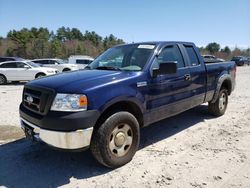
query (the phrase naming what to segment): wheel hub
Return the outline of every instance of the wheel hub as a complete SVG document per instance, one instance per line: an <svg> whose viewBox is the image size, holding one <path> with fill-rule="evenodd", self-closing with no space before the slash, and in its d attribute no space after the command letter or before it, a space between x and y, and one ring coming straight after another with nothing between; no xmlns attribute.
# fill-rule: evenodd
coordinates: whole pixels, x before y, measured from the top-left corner
<svg viewBox="0 0 250 188"><path fill-rule="evenodd" d="M4 82L4 78L2 77L0 77L0 84L3 84Z"/></svg>
<svg viewBox="0 0 250 188"><path fill-rule="evenodd" d="M126 155L130 148L133 142L133 133L131 127L127 124L119 124L121 125L117 125L113 130L110 136L109 148L112 154L118 157L121 157Z"/></svg>
<svg viewBox="0 0 250 188"><path fill-rule="evenodd" d="M124 133L122 132L118 132L115 137L115 141L114 139L115 143L115 145L118 147L120 147L125 143L126 137Z"/></svg>
<svg viewBox="0 0 250 188"><path fill-rule="evenodd" d="M219 99L219 106L220 110L223 110L225 108L226 102L226 98L224 92Z"/></svg>

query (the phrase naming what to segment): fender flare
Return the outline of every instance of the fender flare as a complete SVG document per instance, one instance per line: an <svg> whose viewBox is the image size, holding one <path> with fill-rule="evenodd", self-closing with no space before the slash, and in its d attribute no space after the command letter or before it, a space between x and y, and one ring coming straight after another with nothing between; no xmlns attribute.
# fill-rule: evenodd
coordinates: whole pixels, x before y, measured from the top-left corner
<svg viewBox="0 0 250 188"><path fill-rule="evenodd" d="M142 105L140 101L137 98L133 97L119 96L121 97L118 97L114 98L99 109L101 113L101 114L110 107L115 104L121 102L127 102L135 104L141 111L143 114L145 111L145 110Z"/></svg>
<svg viewBox="0 0 250 188"><path fill-rule="evenodd" d="M229 81L231 85L230 86L232 91L232 79L230 75L228 74L223 74L218 80L216 90L215 88L215 92L213 98L210 102L213 103L216 101L219 95L219 93L223 83L226 81Z"/></svg>

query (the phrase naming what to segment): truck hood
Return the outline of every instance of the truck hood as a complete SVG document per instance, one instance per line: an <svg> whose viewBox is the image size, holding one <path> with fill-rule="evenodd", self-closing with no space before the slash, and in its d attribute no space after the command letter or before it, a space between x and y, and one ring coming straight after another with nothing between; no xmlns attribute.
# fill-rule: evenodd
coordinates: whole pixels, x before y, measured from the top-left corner
<svg viewBox="0 0 250 188"><path fill-rule="evenodd" d="M28 85L42 87L44 87L56 90L56 92L61 93L82 93L88 90L99 87L102 87L109 84L120 82L120 81L129 79L133 77L137 77L141 72L118 71L95 70L78 70L80 71L75 71L62 73L55 75L34 80L28 83Z"/></svg>

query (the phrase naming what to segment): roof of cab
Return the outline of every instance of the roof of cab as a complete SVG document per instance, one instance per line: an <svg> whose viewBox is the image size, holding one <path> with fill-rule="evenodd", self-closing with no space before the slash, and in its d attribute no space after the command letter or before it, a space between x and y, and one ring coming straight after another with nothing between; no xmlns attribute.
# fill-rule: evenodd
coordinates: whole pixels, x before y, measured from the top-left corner
<svg viewBox="0 0 250 188"><path fill-rule="evenodd" d="M147 42L138 42L134 43L120 44L115 46L115 47L118 46L130 45L135 44L135 45L146 44L158 45L171 44L175 43L177 44L192 45L196 45L192 42L176 41L149 41Z"/></svg>

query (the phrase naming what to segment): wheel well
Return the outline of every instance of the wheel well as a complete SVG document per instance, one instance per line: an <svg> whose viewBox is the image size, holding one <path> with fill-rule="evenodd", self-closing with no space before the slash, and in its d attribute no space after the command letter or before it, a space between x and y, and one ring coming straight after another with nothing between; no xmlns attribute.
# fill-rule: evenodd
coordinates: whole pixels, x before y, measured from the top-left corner
<svg viewBox="0 0 250 188"><path fill-rule="evenodd" d="M5 78L5 82L7 83L8 81L6 76L2 74L0 74L2 76Z"/></svg>
<svg viewBox="0 0 250 188"><path fill-rule="evenodd" d="M232 85L230 80L226 80L222 83L221 88L224 88L228 90L228 95L230 95L232 90Z"/></svg>
<svg viewBox="0 0 250 188"><path fill-rule="evenodd" d="M68 68L65 68L61 71L65 72L63 71L70 71L72 69Z"/></svg>
<svg viewBox="0 0 250 188"><path fill-rule="evenodd" d="M0 75L3 76L6 80L7 82L7 79L5 75L1 74Z"/></svg>
<svg viewBox="0 0 250 188"><path fill-rule="evenodd" d="M106 109L104 111L98 119L96 124L95 126L99 127L100 125L104 123L107 118L116 112L121 111L126 111L134 115L138 122L141 128L143 125L143 115L141 109L135 103L126 101L122 101L124 102L118 102L112 105Z"/></svg>
<svg viewBox="0 0 250 188"><path fill-rule="evenodd" d="M44 73L40 72L36 74L35 77L36 78L40 75L47 75Z"/></svg>

